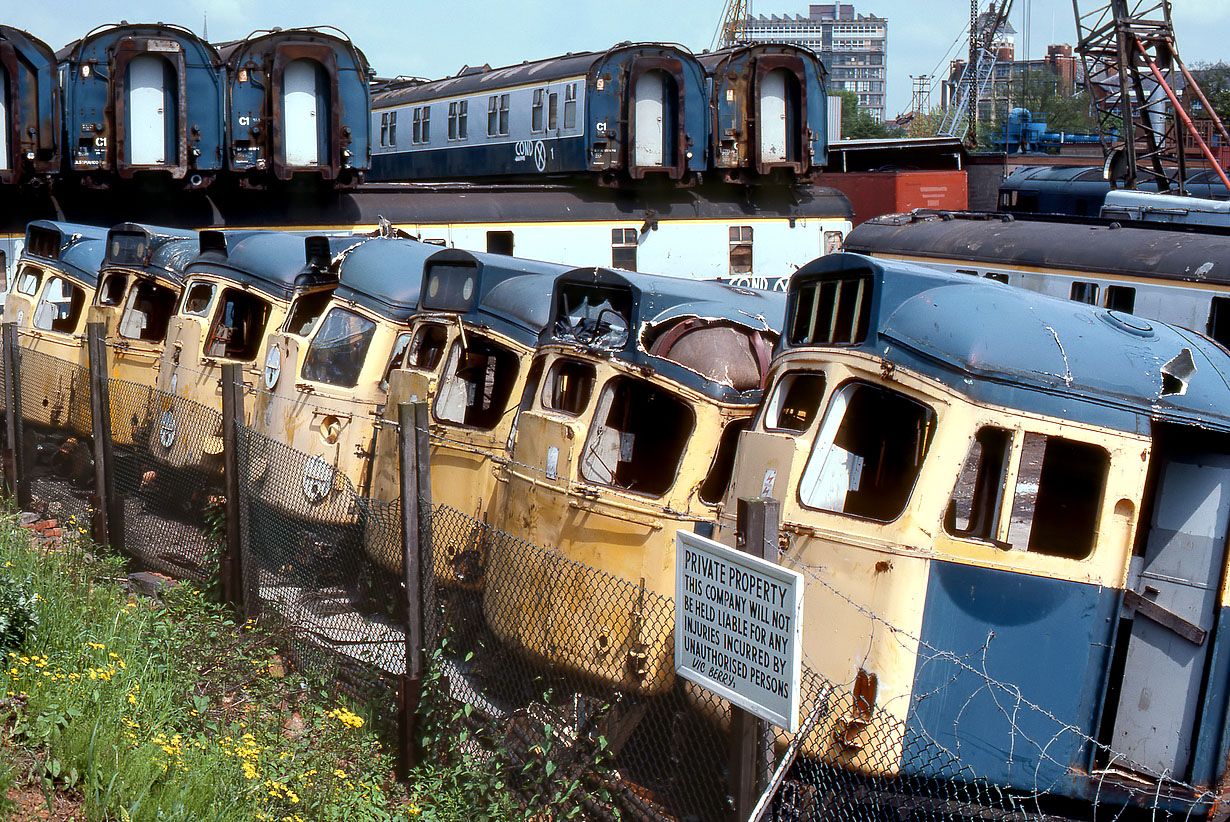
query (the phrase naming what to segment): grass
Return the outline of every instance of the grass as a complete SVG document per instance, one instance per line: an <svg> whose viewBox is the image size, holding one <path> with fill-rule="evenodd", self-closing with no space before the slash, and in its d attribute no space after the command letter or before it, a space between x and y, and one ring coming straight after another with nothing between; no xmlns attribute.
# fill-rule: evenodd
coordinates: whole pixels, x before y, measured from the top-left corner
<svg viewBox="0 0 1230 822"><path fill-rule="evenodd" d="M259 626L241 622L190 585L170 588L160 601L126 594L124 563L96 549L80 534L69 535L59 551L35 549L10 513L0 517L0 761L0 792L0 819L6 814L4 789L23 780L40 786L44 794L75 794L89 820L277 820L281 822L506 819L521 817L512 801L474 787L491 783L480 767L463 762L447 770L426 768L407 786L392 780L392 755L372 730L370 717L361 706L342 704L317 683L288 670Z"/></svg>

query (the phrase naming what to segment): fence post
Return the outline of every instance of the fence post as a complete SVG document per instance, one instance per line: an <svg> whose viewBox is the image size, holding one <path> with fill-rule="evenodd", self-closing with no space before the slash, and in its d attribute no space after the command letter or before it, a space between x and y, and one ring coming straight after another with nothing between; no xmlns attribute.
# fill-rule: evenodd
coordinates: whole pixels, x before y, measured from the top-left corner
<svg viewBox="0 0 1230 822"><path fill-rule="evenodd" d="M9 364L11 339L10 332L11 323L5 323L0 328L0 357L3 357L3 384L2 388L4 397L6 442L2 457L3 463L3 477L6 494L15 498L17 489L15 457L16 443L15 411L13 399L14 393L14 376Z"/></svg>
<svg viewBox="0 0 1230 822"><path fill-rule="evenodd" d="M222 402L224 485L226 529L226 543L219 559L219 577L222 601L243 609L247 617L252 618L257 610L257 603L248 601L243 587L241 545L242 535L240 519L238 433L238 425L242 422L244 411L244 388L241 365L237 363L227 363L222 366Z"/></svg>
<svg viewBox="0 0 1230 822"><path fill-rule="evenodd" d="M731 745L729 769L730 790L733 801L733 818L739 822L745 822L754 810L760 795L768 785L771 773L774 737L767 723L739 707L731 705ZM776 549L779 524L779 503L774 498L741 498L737 499L736 544L740 551L776 562Z"/></svg>
<svg viewBox="0 0 1230 822"><path fill-rule="evenodd" d="M418 715L422 692L422 682L426 667L423 592L424 570L423 566L424 508L430 505L429 457L427 434L427 406L424 402L398 404L399 469L401 489L402 550L406 613L406 668L399 684L399 737L398 776L404 780L421 761L421 752L418 740Z"/></svg>
<svg viewBox="0 0 1230 822"><path fill-rule="evenodd" d="M122 508L114 493L113 452L107 356L103 323L92 322L87 324L87 351L88 355L95 478L94 513L92 525L93 539L98 544L122 548L122 521Z"/></svg>
<svg viewBox="0 0 1230 822"><path fill-rule="evenodd" d="M20 510L28 511L32 504L32 496L25 463L24 434L20 384L18 336L16 322L4 323L1 333L3 338L3 352L5 359L5 388L8 408L6 419L9 449L6 454L8 466L12 470L7 475Z"/></svg>

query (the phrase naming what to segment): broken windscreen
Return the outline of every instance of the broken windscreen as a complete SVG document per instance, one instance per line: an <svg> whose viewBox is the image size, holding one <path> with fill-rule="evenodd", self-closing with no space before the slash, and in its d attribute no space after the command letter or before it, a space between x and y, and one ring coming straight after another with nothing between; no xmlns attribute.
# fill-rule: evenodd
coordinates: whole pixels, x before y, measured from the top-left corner
<svg viewBox="0 0 1230 822"><path fill-rule="evenodd" d="M374 322L355 313L341 308L334 308L327 314L318 331L312 340L303 364L302 375L303 379L345 387L352 387L356 384L376 327Z"/></svg>
<svg viewBox="0 0 1230 822"><path fill-rule="evenodd" d="M561 283L553 334L558 339L606 349L622 349L628 344L633 298L630 290L589 284Z"/></svg>

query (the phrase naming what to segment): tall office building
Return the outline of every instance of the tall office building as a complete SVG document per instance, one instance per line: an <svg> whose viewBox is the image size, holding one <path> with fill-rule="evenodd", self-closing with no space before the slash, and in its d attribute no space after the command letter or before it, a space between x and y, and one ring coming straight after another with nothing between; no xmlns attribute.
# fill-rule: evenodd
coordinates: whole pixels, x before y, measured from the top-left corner
<svg viewBox="0 0 1230 822"><path fill-rule="evenodd" d="M858 95L860 108L867 110L876 120L882 122L886 116L885 98L888 19L871 15L856 14L854 6L848 3L835 2L809 5L809 15L755 15L741 22L739 39L744 42L785 43L806 46L817 52L828 71L828 86L829 90L846 89Z"/></svg>

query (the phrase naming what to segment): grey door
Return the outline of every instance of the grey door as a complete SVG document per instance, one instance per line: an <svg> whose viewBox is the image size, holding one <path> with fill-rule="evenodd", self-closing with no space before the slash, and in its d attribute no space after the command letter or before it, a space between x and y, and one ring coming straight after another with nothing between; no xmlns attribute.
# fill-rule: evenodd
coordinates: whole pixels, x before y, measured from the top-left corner
<svg viewBox="0 0 1230 822"><path fill-rule="evenodd" d="M1230 512L1230 455L1172 453L1162 470L1144 556L1134 561L1134 573L1124 597L1126 613L1133 617L1112 748L1134 765L1158 775L1183 779L1188 768L1196 736L1195 719L1201 696L1200 689L1205 663L1210 649L1224 564L1228 516Z"/></svg>

